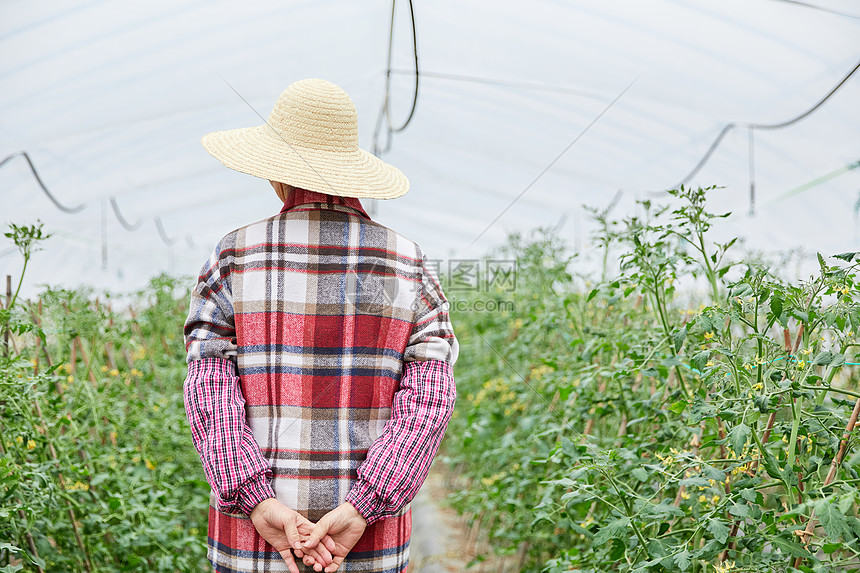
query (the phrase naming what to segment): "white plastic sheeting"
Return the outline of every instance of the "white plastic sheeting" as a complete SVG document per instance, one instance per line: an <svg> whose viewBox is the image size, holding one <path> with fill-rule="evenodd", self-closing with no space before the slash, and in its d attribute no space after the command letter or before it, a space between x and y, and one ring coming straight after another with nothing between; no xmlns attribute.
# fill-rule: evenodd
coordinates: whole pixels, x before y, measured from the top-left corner
<svg viewBox="0 0 860 573"><path fill-rule="evenodd" d="M860 6L850 0L809 0L846 16L778 0L658 0L491 2L436 0L415 5L421 82L415 118L405 131L395 135L385 159L403 169L413 185L406 197L374 205L377 219L415 240L433 257L475 257L502 241L507 231L559 224L560 234L587 250L589 225L582 204L605 205L621 190L617 213L632 212L635 198L651 198L677 183L693 168L727 122L780 123L809 109L860 61ZM278 200L267 182L228 170L205 152L198 140L208 131L261 124L282 89L297 79L319 76L339 84L353 97L359 112L361 145L368 150L384 93L391 2L210 1L4 0L0 3L0 157L27 150L49 189L63 205L87 205L75 215L59 211L40 190L22 157L0 167L0 222L32 223L39 217L55 235L33 261L26 289L45 283L131 290L159 271L195 275L216 241L229 230L278 212ZM815 113L786 129L755 132L756 217L749 217L749 131L733 129L692 183L726 186L713 194L713 209L740 213L719 229L721 235L742 234L751 248L770 250L797 246L830 254L855 248L859 168L783 200L784 193L860 159L860 71ZM408 113L413 84L411 32L407 2L397 3L391 96L395 123ZM473 246L468 246L631 81L633 85ZM7 241L0 243L0 273L18 273L21 264ZM142 222L137 232L124 229L113 212L111 197L128 223ZM170 246L161 237L154 220L159 217Z"/></svg>

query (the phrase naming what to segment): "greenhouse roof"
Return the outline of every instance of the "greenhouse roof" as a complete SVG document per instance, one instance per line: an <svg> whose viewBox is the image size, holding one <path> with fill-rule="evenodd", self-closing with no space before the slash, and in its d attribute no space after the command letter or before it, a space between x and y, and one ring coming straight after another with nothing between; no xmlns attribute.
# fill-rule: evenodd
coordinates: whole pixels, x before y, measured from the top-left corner
<svg viewBox="0 0 860 573"><path fill-rule="evenodd" d="M383 157L409 176L412 190L403 198L371 205L376 219L418 242L434 258L476 258L502 242L507 232L553 225L573 246L587 251L590 225L583 205L605 206L617 199L616 214L633 213L636 199L658 199L679 183L723 186L712 193L712 210L737 213L722 224L718 233L743 236L751 249L770 250L798 247L827 254L856 249L860 146L860 72L848 77L860 59L860 7L850 0L611 1L457 2L442 0L414 6L420 81L413 119L402 132L392 134ZM370 151L386 90L391 2L222 2L182 0L127 3L86 0L34 2L7 0L0 7L0 160L18 153L0 168L0 223L42 221L55 236L35 258L26 284L92 285L121 290L137 288L158 271L195 275L218 239L232 229L278 212L278 200L267 182L230 171L206 153L199 141L206 132L260 124L286 85L304 77L322 77L337 83L353 97L359 112L361 146ZM396 125L409 116L415 80L409 3L397 4L390 70L391 117ZM0 274L19 274L20 261L8 242L0 243ZM694 176L688 178L722 132L724 136ZM755 185L755 215L749 215L751 180ZM27 157L57 204L41 189ZM385 129L375 143L386 148Z"/></svg>

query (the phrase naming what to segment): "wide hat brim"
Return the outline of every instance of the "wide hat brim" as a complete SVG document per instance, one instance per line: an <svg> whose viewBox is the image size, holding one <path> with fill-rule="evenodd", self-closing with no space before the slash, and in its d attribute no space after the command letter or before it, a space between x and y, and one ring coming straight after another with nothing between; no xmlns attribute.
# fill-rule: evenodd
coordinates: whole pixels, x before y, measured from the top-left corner
<svg viewBox="0 0 860 573"><path fill-rule="evenodd" d="M231 169L268 180L280 182L311 191L346 197L382 199L390 199L404 195L409 189L409 181L400 170L359 148L353 150L312 148L295 144L278 134L274 127L267 124L260 126L213 132L202 137L202 144L210 154Z"/></svg>

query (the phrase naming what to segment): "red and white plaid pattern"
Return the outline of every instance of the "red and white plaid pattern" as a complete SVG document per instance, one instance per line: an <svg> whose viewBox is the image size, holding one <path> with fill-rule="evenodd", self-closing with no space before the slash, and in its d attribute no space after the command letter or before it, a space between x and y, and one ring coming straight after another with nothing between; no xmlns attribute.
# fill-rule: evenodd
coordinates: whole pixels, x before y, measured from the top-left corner
<svg viewBox="0 0 860 573"><path fill-rule="evenodd" d="M200 275L185 328L189 373L185 386L186 405L194 440L213 491L210 510L209 557L217 571L286 571L282 559L256 532L246 516L258 502L273 496L314 521L347 499L371 524L344 565L346 571L405 571L411 525L407 505L423 482L453 409L455 394L452 367L459 351L447 313L448 303L422 252L414 243L369 219L358 201L297 190L279 215L234 231L222 239Z"/></svg>

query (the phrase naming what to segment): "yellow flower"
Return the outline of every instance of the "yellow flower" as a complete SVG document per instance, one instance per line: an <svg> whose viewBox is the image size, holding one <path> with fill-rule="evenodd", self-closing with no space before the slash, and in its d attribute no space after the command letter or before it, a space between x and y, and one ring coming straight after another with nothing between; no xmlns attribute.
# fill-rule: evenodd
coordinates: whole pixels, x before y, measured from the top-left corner
<svg viewBox="0 0 860 573"><path fill-rule="evenodd" d="M27 443L27 448L28 450L32 450L36 448L36 443L34 440L30 439Z"/></svg>
<svg viewBox="0 0 860 573"><path fill-rule="evenodd" d="M806 364L807 363L803 360L799 360L797 364L798 364L798 368L802 369L805 368Z"/></svg>
<svg viewBox="0 0 860 573"><path fill-rule="evenodd" d="M131 375L134 376L139 377L143 375L143 373L139 370L135 368L134 367L131 371Z"/></svg>
<svg viewBox="0 0 860 573"><path fill-rule="evenodd" d="M148 459L145 459L144 462L146 467L150 470L154 470L156 466L155 464Z"/></svg>
<svg viewBox="0 0 860 573"><path fill-rule="evenodd" d="M158 412L160 410L160 406L157 404L153 406L153 411Z"/></svg>
<svg viewBox="0 0 860 573"><path fill-rule="evenodd" d="M111 376L118 376L119 372L117 369L111 369L109 373L110 373Z"/></svg>
<svg viewBox="0 0 860 573"><path fill-rule="evenodd" d="M715 565L715 573L728 573L735 568L735 562L731 561L726 561L721 564Z"/></svg>
<svg viewBox="0 0 860 573"><path fill-rule="evenodd" d="M689 500L691 496L690 495L688 492L684 491L681 494L681 498L685 500Z"/></svg>
<svg viewBox="0 0 860 573"><path fill-rule="evenodd" d="M705 366L708 367L712 367L714 366L714 362L710 361L708 361Z"/></svg>
<svg viewBox="0 0 860 573"><path fill-rule="evenodd" d="M709 479L709 484L712 488L716 483L717 482L713 479Z"/></svg>
<svg viewBox="0 0 860 573"><path fill-rule="evenodd" d="M15 439L16 443L20 445L21 444L23 444L23 437L19 435Z"/></svg>
<svg viewBox="0 0 860 573"><path fill-rule="evenodd" d="M89 488L89 484L80 481L76 481L73 485L65 487L69 491L88 491L90 487Z"/></svg>
<svg viewBox="0 0 860 573"><path fill-rule="evenodd" d="M698 498L698 502L701 503L705 503L707 500L707 496L703 495L700 495Z"/></svg>
<svg viewBox="0 0 860 573"><path fill-rule="evenodd" d="M593 516L588 516L584 521L580 523L580 527L584 529L585 529L591 525L594 521L592 517Z"/></svg>
<svg viewBox="0 0 860 573"><path fill-rule="evenodd" d="M806 355L810 354L812 350L808 348L800 351L801 353Z"/></svg>
<svg viewBox="0 0 860 573"><path fill-rule="evenodd" d="M710 340L713 338L714 334L711 332L705 332L704 335L705 340Z"/></svg>
<svg viewBox="0 0 860 573"><path fill-rule="evenodd" d="M136 463L140 462L141 459L140 456L135 456L133 457L132 458L132 462Z"/></svg>
<svg viewBox="0 0 860 573"><path fill-rule="evenodd" d="M104 365L102 365L100 370L102 371L100 372L107 372L109 370L108 366Z"/></svg>
<svg viewBox="0 0 860 573"><path fill-rule="evenodd" d="M720 500L721 499L719 495L716 494L712 496L710 502L712 503L710 504L716 505Z"/></svg>

